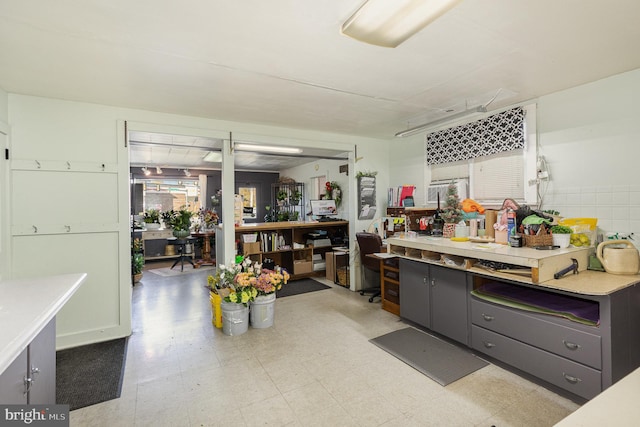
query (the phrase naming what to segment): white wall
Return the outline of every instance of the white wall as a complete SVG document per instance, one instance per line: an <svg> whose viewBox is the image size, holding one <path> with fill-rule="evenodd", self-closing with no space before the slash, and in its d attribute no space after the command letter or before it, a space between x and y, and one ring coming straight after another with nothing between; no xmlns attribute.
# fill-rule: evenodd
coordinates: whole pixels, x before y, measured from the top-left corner
<svg viewBox="0 0 640 427"><path fill-rule="evenodd" d="M548 160L551 178L546 196L543 200L543 208L558 210L564 217L597 217L601 232L635 232L640 238L640 184L637 177L637 171L640 161L640 69L629 72L540 98L538 104L538 126L540 153Z"/></svg>
<svg viewBox="0 0 640 427"><path fill-rule="evenodd" d="M537 100L537 125L540 154L544 156L549 164L551 179L541 208L558 210L565 217L597 217L600 232L635 232L640 238L640 186L635 173L640 161L640 69L629 72L542 97ZM411 183L416 185L416 205L423 204L417 200L424 195L425 172L424 167L424 133L405 139L394 139L389 143L402 149L391 149L389 163L390 185L394 186Z"/></svg>
<svg viewBox="0 0 640 427"><path fill-rule="evenodd" d="M8 98L8 121L12 131L11 143L13 168L18 167L18 175L29 175L23 180L16 180L17 184L28 183L33 175L22 171L33 167L35 158L52 159L54 166L69 159L75 168L76 161L92 164L97 160L106 161L109 167L128 169L128 156L123 156L119 147L124 134L117 126L124 120L135 122L136 130L144 130L145 124L156 131L159 125L178 133L183 130L188 134L208 135L214 132L232 132L236 135L264 136L265 140L294 139L302 146L321 146L338 149L357 144L364 154L368 144L382 144L376 140L335 134L206 119L27 96L10 94ZM130 332L129 262L128 181L126 173L118 173L118 195L107 196L123 215L116 219L110 210L108 224L92 224L93 227L104 227L109 232L72 236L52 234L38 240L48 249L40 248L26 232L32 227L18 213L12 225L17 236L9 249L13 259L12 277L57 274L68 268L75 271L92 270L91 277L60 314L58 346L63 348L125 335ZM11 195L23 206L38 206L37 219L43 222L49 212L57 214L59 210L69 210L68 206L57 206L54 195L48 195L47 205L42 207L38 200L29 196L29 190ZM369 161L380 162L376 169L386 170L386 156L370 154ZM86 196L76 198L79 205L100 196L87 190ZM110 266L118 270L114 278L105 266ZM115 239L111 237L115 226L120 230ZM9 234L3 230L2 239L8 240ZM337 179L339 174L331 172L331 177ZM102 263L98 256L91 255L106 256ZM375 168L365 162L367 169ZM77 189L83 186L78 182Z"/></svg>

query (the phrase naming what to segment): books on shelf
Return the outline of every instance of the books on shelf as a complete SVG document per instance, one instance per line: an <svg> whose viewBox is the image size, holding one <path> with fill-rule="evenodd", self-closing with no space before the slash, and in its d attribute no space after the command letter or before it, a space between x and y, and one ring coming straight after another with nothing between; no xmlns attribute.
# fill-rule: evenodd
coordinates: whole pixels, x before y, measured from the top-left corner
<svg viewBox="0 0 640 427"><path fill-rule="evenodd" d="M404 186L392 187L388 188L388 198L387 202L389 207L399 206L403 206L403 200L408 197L413 198L415 187L414 185L402 185Z"/></svg>
<svg viewBox="0 0 640 427"><path fill-rule="evenodd" d="M289 249L291 246L286 245L284 237L280 233L273 231L275 232L260 232L260 240L262 252L271 252L280 250Z"/></svg>

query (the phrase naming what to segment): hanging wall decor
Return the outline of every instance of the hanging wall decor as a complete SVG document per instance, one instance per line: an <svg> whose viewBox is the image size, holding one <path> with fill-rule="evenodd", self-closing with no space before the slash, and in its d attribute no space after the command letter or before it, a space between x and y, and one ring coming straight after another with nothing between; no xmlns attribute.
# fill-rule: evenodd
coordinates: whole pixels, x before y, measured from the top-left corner
<svg viewBox="0 0 640 427"><path fill-rule="evenodd" d="M367 219L373 219L376 212L376 187L375 176L362 176L358 176L358 210L359 214L358 219L362 220Z"/></svg>

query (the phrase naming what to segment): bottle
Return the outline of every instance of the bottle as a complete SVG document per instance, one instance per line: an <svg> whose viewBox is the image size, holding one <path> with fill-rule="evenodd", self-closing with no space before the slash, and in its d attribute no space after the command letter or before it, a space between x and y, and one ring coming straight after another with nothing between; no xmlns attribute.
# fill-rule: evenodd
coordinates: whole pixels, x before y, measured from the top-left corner
<svg viewBox="0 0 640 427"><path fill-rule="evenodd" d="M511 237L516 235L516 215L514 210L512 209L508 209L507 214L507 236L508 242Z"/></svg>

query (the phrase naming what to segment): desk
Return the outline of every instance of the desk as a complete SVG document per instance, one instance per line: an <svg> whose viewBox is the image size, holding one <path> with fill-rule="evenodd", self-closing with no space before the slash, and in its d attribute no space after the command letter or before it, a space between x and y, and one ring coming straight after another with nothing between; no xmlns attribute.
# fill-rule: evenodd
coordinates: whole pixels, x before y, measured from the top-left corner
<svg viewBox="0 0 640 427"><path fill-rule="evenodd" d="M399 274L398 257L389 253L373 253L366 256L378 259L380 264L381 305L383 309L397 315L400 315L400 306L399 295L400 291L399 284Z"/></svg>
<svg viewBox="0 0 640 427"><path fill-rule="evenodd" d="M201 265L216 265L216 260L211 258L211 249L210 238L215 236L215 230L210 230L206 231L193 232L191 235L198 238L203 238L202 259L197 261L198 267Z"/></svg>

